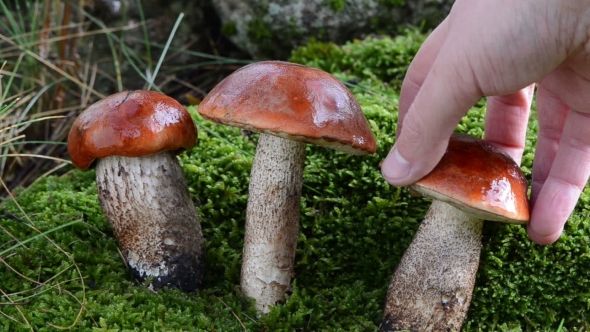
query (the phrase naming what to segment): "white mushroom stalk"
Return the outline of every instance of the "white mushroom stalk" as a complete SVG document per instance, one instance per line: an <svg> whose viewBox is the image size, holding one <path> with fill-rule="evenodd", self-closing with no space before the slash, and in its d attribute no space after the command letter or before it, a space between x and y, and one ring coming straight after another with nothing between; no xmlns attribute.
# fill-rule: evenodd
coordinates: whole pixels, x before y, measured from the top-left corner
<svg viewBox="0 0 590 332"><path fill-rule="evenodd" d="M187 290L194 290L201 284L205 265L205 244L196 209L190 195L180 166L173 152L163 152L158 154L139 158L112 156L99 160L96 167L96 178L101 206L118 240L120 249L133 276L140 281L150 281L149 287L153 289L172 287Z"/></svg>
<svg viewBox="0 0 590 332"><path fill-rule="evenodd" d="M470 305L480 258L483 219L522 224L528 222L530 216L527 195L527 182L518 166L511 157L485 141L465 135L456 134L451 137L446 153L432 172L411 186L412 189L434 200L415 236L394 273L389 286L381 327L385 331L459 331L467 314Z"/></svg>
<svg viewBox="0 0 590 332"><path fill-rule="evenodd" d="M271 306L282 301L294 274L293 270L296 246L299 233L300 202L305 153L305 144L314 144L357 155L375 153L376 142L360 106L350 91L337 79L324 71L296 64L277 61L266 61L252 64L238 70L218 84L207 96L199 106L198 113L213 121L261 133L251 173L243 255L241 285L244 295L256 299L256 307L264 313L269 312Z"/></svg>
<svg viewBox="0 0 590 332"><path fill-rule="evenodd" d="M270 306L282 301L294 275L293 267L299 233L300 203L306 144L292 141L261 133L258 143L251 174L247 212L241 278L241 290L247 297L255 298L257 307L265 313L269 311Z"/></svg>
<svg viewBox="0 0 590 332"><path fill-rule="evenodd" d="M399 264L391 280L388 290L384 316L381 327L383 331L399 331L403 330L422 331L459 331L469 308L480 256L483 220L443 202L434 200L430 207L415 236Z"/></svg>

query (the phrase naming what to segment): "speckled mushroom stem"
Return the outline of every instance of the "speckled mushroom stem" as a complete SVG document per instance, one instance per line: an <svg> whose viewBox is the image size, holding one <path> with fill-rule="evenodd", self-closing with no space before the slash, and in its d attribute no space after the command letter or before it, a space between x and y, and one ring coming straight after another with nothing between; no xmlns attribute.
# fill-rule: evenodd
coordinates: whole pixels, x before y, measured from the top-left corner
<svg viewBox="0 0 590 332"><path fill-rule="evenodd" d="M299 233L300 203L306 144L292 141L265 134L260 134L250 180L241 276L241 287L244 294L256 300L256 308L267 314L270 306L284 299L284 295L291 282L297 241Z"/></svg>
<svg viewBox="0 0 590 332"><path fill-rule="evenodd" d="M178 288L188 292L196 289L201 285L205 262L204 258L205 248L197 212L189 194L188 188L179 164L173 152L163 152L155 155L137 158L113 156L98 160L96 171L96 178L100 203L113 229L123 256L133 276L140 282L152 278L149 287L155 289L166 287Z"/></svg>
<svg viewBox="0 0 590 332"><path fill-rule="evenodd" d="M381 327L383 331L399 331L403 330L420 331L459 331L469 308L481 251L481 238L483 221L446 203L435 200L421 224L412 242L406 251L392 278L388 289L385 308Z"/></svg>

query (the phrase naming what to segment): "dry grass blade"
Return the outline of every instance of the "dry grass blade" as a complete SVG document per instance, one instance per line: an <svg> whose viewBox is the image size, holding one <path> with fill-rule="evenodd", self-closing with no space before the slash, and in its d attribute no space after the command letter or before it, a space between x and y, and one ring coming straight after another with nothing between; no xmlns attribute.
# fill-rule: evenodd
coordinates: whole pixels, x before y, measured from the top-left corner
<svg viewBox="0 0 590 332"><path fill-rule="evenodd" d="M6 314L2 311L0 309L0 314L5 317L17 323L21 323L21 322L11 316Z"/></svg>
<svg viewBox="0 0 590 332"><path fill-rule="evenodd" d="M30 323L27 319L26 316L18 305L15 305L15 306L22 318L24 322L23 325L28 326L31 331L34 331ZM0 288L0 292L5 296L7 296L5 292L1 289ZM8 316L8 317L20 323L23 323L17 320L12 317ZM6 316L7 316L3 312L2 314ZM10 299L9 296L8 298Z"/></svg>
<svg viewBox="0 0 590 332"><path fill-rule="evenodd" d="M232 315L236 318L239 323L243 328L245 332L247 332L248 331L246 327L238 316L233 310L232 308L227 305L224 301L219 298L220 297L215 296L216 299L218 300L231 311Z"/></svg>
<svg viewBox="0 0 590 332"><path fill-rule="evenodd" d="M25 135L21 135L11 138L8 139L0 143L0 146L7 145L19 140L25 138Z"/></svg>
<svg viewBox="0 0 590 332"><path fill-rule="evenodd" d="M68 164L71 164L71 161L61 158L43 155L37 154L30 154L23 153L19 154L6 154L0 155L0 157L32 157L46 159L61 162Z"/></svg>
<svg viewBox="0 0 590 332"><path fill-rule="evenodd" d="M40 293L48 290L52 288L57 287L49 285L49 281L50 282L69 270L74 266L70 265L60 271L48 279L43 282L40 282L31 278L27 277L22 274L16 269L11 266L1 257L0 260L3 263L11 270L16 274L32 283L37 284L37 286L31 289L24 291L11 293L5 295L9 297L20 296L27 293L34 292L36 293L32 295L27 297L21 297L20 300L28 300L36 295ZM38 291L43 287L47 287L45 286L50 286L43 291ZM5 305L14 304L13 303L0 303L0 305ZM75 280L73 279L69 279L68 282Z"/></svg>
<svg viewBox="0 0 590 332"><path fill-rule="evenodd" d="M86 288L83 275L71 254L62 248L48 236L51 233L70 226L81 221L81 220L73 221L43 232L36 228L33 222L28 215L23 209L7 187L4 181L0 177L0 185L8 192L11 199L22 214L26 222L25 224L38 234L27 239L21 241L15 245L0 252L0 257L31 241L42 238L47 241L66 257L71 263L71 267L75 268L82 291L82 300L79 299L70 292L66 292L76 299L76 300L81 306L72 324L64 329L73 328L79 320L85 308L86 298ZM18 306L17 309L30 327L30 325L25 315ZM6 298L8 298L10 302L14 303L11 298L0 287L0 290ZM48 282L42 283L32 280L33 283L41 284L45 284ZM59 273L48 280L56 279ZM59 282L54 286L59 288ZM24 280L29 280L31 278L27 278Z"/></svg>
<svg viewBox="0 0 590 332"><path fill-rule="evenodd" d="M37 118L33 120L27 121L20 121L17 123L13 125L5 127L1 129L0 128L0 132L3 132L11 129L20 127L29 124L40 121L51 119L57 119L64 118L64 116L46 116L48 117Z"/></svg>
<svg viewBox="0 0 590 332"><path fill-rule="evenodd" d="M71 162L67 162L69 163L63 163L58 165L53 168L42 174L36 179L30 184L32 185L38 181L46 177L71 164Z"/></svg>
<svg viewBox="0 0 590 332"><path fill-rule="evenodd" d="M83 311L87 311L88 310L86 307L85 300L84 298L84 302L80 301L76 296L69 291L67 290L63 290L63 292L67 294L76 300L80 305L80 310L71 325L67 326L60 326L49 322L47 324L59 330L69 330L73 328L78 322L81 318ZM95 325L99 325L94 320L92 317L93 322L94 321Z"/></svg>
<svg viewBox="0 0 590 332"><path fill-rule="evenodd" d="M104 98L105 95L93 89L92 87L88 86L83 82L74 77L50 62L50 61L43 59L42 57L35 53L17 44L11 39L1 34L0 35L0 40L4 41L17 48L26 54L32 57L40 63L58 73L64 77L80 86L82 86L90 91L95 95L100 98Z"/></svg>
<svg viewBox="0 0 590 332"><path fill-rule="evenodd" d="M1 230L11 238L13 239L13 241L18 243L22 245L20 246L24 246L20 239L19 239L10 232L7 229L0 225L0 230ZM1 217L5 217L7 216L3 216ZM19 220L21 219L16 219ZM3 243L6 244L8 243Z"/></svg>
<svg viewBox="0 0 590 332"><path fill-rule="evenodd" d="M2 315L33 330L23 307L39 294L52 289L62 289L64 282L57 279L73 267L78 275L74 283L82 285L82 299L79 299L71 293L66 292L82 305L70 327L74 327L81 317L86 299L85 286L82 274L71 254L62 248L49 237L50 234L80 222L82 220L76 220L45 231L39 230L16 200L4 180L0 177L1 186L21 212L23 219L15 217L19 224L25 225L37 234L24 239L17 238L5 228L1 228L16 243L0 251L0 260L9 272L13 273L26 283L30 283L36 286L22 292L14 292L9 294L0 286L0 291L7 302L0 303L2 305L10 305L16 309L21 318L12 317L2 311ZM13 158L24 165L22 158L41 158L60 163L56 170L70 163L66 159L41 154L29 153L23 153L16 149L17 143L26 137L23 133L28 127L47 121L62 120L64 116L41 112L31 116L27 114L45 90L35 93L33 88L21 89L13 96L7 98L15 78L20 77L25 81L41 84L44 80L28 79L24 76L5 71L3 65L0 74L10 77L7 85L0 83L0 148L4 151L0 155L0 160L4 166L7 158ZM67 267L45 280L36 280L27 276L20 272L7 261L21 248L26 249L26 245L38 240L44 240L54 247L71 262ZM19 68L24 57L20 55L13 69ZM13 219L3 214L3 218ZM22 53L31 54L30 50ZM3 35L0 39L6 39ZM40 56L34 56L37 60Z"/></svg>

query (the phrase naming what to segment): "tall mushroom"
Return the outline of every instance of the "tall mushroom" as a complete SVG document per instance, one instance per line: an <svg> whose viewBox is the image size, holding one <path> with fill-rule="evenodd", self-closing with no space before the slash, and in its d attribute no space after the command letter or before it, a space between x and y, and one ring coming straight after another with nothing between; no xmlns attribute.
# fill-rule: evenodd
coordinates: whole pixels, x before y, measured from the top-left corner
<svg viewBox="0 0 590 332"><path fill-rule="evenodd" d="M184 291L192 291L200 286L203 276L205 247L197 212L191 198L176 155L184 150L193 148L197 140L196 130L191 117L184 107L170 97L152 91L127 91L112 95L90 106L74 122L68 137L68 149L72 162L79 168L87 170L96 164L96 178L101 206L113 229L123 256L134 278L141 282L151 278L150 288L157 289L163 287L179 288Z"/></svg>
<svg viewBox="0 0 590 332"><path fill-rule="evenodd" d="M358 155L375 153L376 143L367 121L358 103L350 91L337 79L324 71L296 64L276 61L266 61L248 65L235 72L217 85L201 103L198 110L201 115L213 121L261 133L259 139L250 179L241 276L241 286L244 294L255 299L257 308L267 313L270 306L283 299L292 277L296 245L299 232L300 202L306 143L311 143Z"/></svg>
<svg viewBox="0 0 590 332"><path fill-rule="evenodd" d="M434 200L415 236L396 269L389 285L381 330L388 331L410 330L415 331L459 331L470 305L482 245L481 240L483 220L490 220L520 224L528 223L529 217L529 207L527 197L527 183L519 167L511 157L487 142L467 135L455 134L450 141L445 155L432 172L411 186L412 189Z"/></svg>

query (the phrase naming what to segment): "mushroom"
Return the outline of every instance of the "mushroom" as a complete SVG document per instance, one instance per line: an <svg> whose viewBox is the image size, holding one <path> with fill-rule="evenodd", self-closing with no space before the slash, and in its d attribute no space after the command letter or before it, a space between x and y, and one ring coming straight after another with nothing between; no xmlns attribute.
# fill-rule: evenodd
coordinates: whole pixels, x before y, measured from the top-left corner
<svg viewBox="0 0 590 332"><path fill-rule="evenodd" d="M282 300L294 274L293 268L299 231L300 203L306 143L316 144L357 155L363 155L376 152L376 143L367 121L355 97L341 82L331 75L318 69L291 63L276 61L264 61L242 67L217 85L200 104L198 111L204 117L212 121L260 133L250 177L241 278L241 288L244 295L255 299L257 308L266 314L271 306Z"/></svg>
<svg viewBox="0 0 590 332"><path fill-rule="evenodd" d="M483 220L490 220L524 225L529 219L529 207L527 197L527 182L519 167L510 156L486 141L462 134L454 134L442 159L432 172L409 188L434 199L412 242L406 251L395 271L389 285L381 328L385 331L409 330L416 331L459 331L470 305L482 245L481 241Z"/></svg>
<svg viewBox="0 0 590 332"><path fill-rule="evenodd" d="M96 165L96 179L101 206L115 234L123 257L134 278L140 282L150 281L149 287L154 290L163 287L179 288L187 292L197 289L202 281L204 269L204 241L196 209L192 201L176 155L184 150L193 148L197 140L197 133L191 117L184 107L170 97L151 91L127 91L114 94L88 107L74 122L68 137L68 150L73 164L84 171Z"/></svg>

